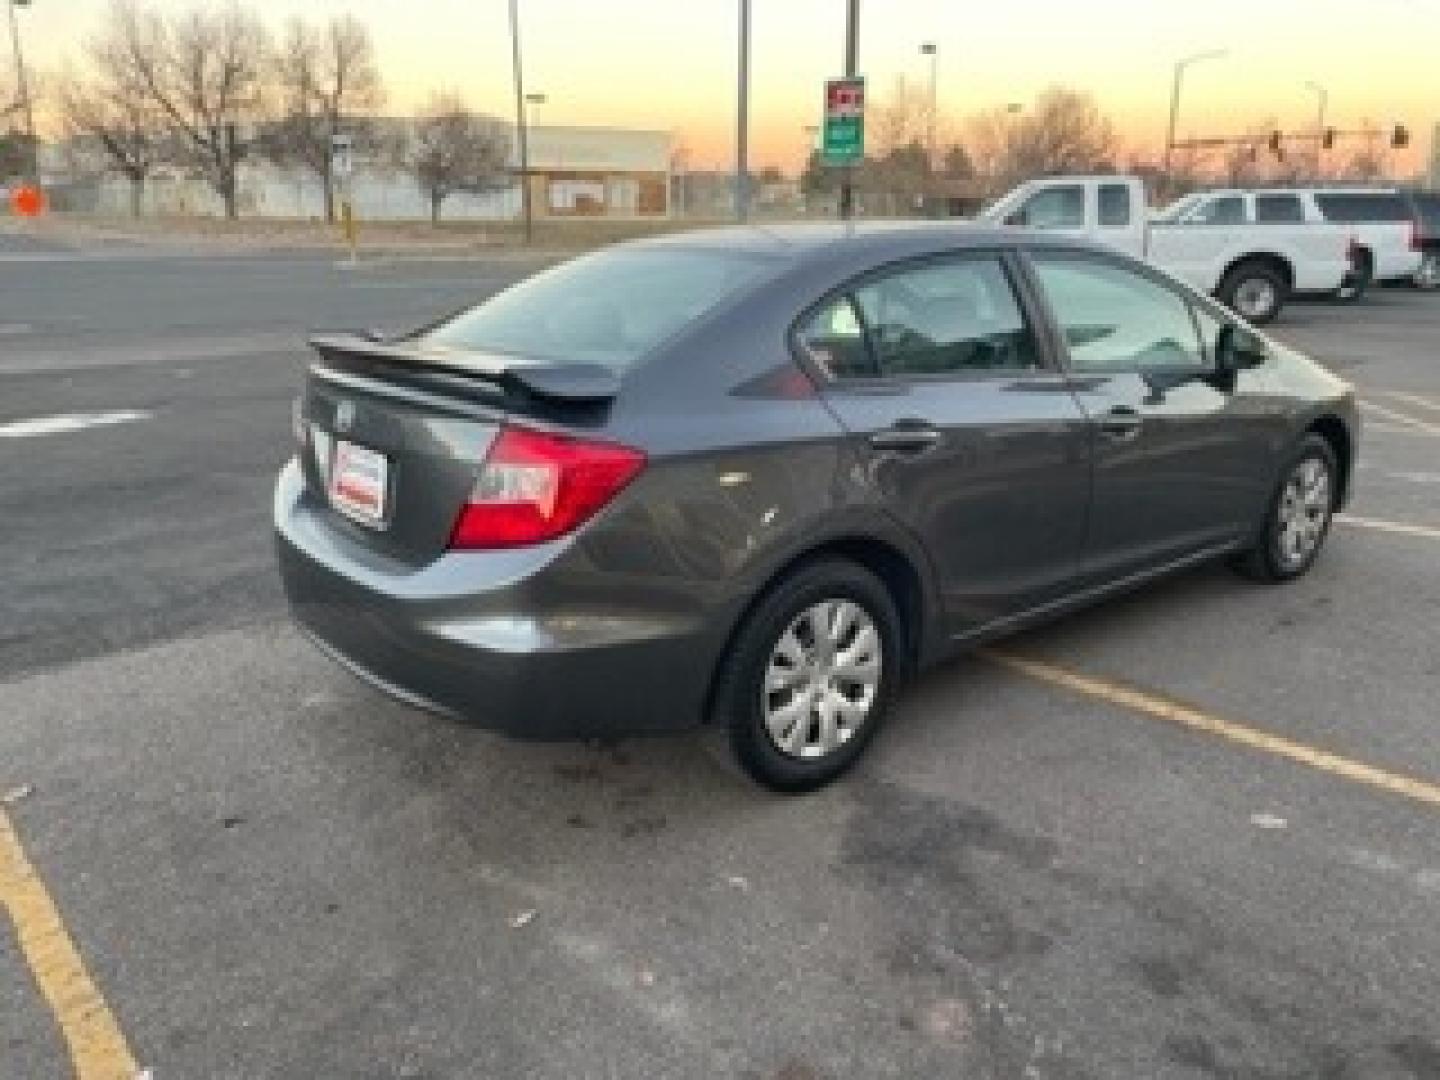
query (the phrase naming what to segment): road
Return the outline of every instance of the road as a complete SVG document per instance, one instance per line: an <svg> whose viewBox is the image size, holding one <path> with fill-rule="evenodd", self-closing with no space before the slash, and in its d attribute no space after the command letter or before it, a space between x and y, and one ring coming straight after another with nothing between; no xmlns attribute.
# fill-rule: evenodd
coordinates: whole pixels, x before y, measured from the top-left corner
<svg viewBox="0 0 1440 1080"><path fill-rule="evenodd" d="M1210 567L1005 643L1029 671L979 656L922 678L851 779L804 800L765 796L736 782L691 739L558 746L518 744L428 718L380 698L314 653L282 613L268 538L268 489L290 446L289 415L310 327L414 325L496 288L528 268L522 261L338 264L326 254L227 256L136 248L69 249L0 233L0 433L0 664L0 812L35 871L25 894L0 880L0 1076L29 1079L136 1063L168 1077L996 1077L1440 1077L1440 827L1440 753L1435 702L1440 685L1440 299L1387 290L1360 307L1296 306L1276 332L1355 378L1371 408L1356 501L1312 575L1286 588L1262 588ZM35 921L50 905L76 960L35 948ZM96 996L84 1010L48 994L80 964ZM76 1035L104 1012L115 1028ZM1176 700L1204 723L1175 723Z"/></svg>

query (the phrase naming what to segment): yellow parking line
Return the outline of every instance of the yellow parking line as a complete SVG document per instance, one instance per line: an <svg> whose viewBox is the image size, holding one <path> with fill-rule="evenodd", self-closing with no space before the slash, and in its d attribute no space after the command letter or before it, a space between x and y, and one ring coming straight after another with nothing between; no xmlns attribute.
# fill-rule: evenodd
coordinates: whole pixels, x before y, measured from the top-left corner
<svg viewBox="0 0 1440 1080"><path fill-rule="evenodd" d="M0 901L14 925L21 950L38 985L61 1029L77 1080L134 1080L139 1070L115 1018L91 978L49 894L27 858L8 816L0 809Z"/></svg>
<svg viewBox="0 0 1440 1080"><path fill-rule="evenodd" d="M1039 680L1096 698L1129 710L1269 753L1364 785L1424 803L1440 806L1440 785L1384 770L1334 753L1207 713L1199 708L1171 701L1147 692L1004 651L987 649L981 655L1000 665Z"/></svg>
<svg viewBox="0 0 1440 1080"><path fill-rule="evenodd" d="M1337 514L1335 520L1343 524L1398 534L1418 536L1433 539L1440 539L1440 528L1356 516L1348 514Z"/></svg>
<svg viewBox="0 0 1440 1080"><path fill-rule="evenodd" d="M1440 425L1428 422L1388 408L1367 400L1363 400L1359 403L1362 408L1393 421L1400 423L1414 430L1432 435L1440 435Z"/></svg>

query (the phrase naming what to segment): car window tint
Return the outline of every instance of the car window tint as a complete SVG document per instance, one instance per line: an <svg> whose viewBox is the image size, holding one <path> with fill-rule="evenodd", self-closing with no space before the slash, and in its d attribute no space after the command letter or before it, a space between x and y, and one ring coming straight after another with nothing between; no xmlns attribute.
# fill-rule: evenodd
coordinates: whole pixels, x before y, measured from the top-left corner
<svg viewBox="0 0 1440 1080"><path fill-rule="evenodd" d="M800 329L797 336L801 346L813 364L831 378L873 377L879 374L873 355L867 343L851 297L846 294L825 304L810 317Z"/></svg>
<svg viewBox="0 0 1440 1080"><path fill-rule="evenodd" d="M1256 221L1261 222L1299 222L1304 220L1303 210L1298 195L1257 195L1255 201Z"/></svg>
<svg viewBox="0 0 1440 1080"><path fill-rule="evenodd" d="M1399 194L1354 192L1356 193L1324 193L1315 195L1315 201L1323 216L1330 221L1349 222L1409 221L1412 214Z"/></svg>
<svg viewBox="0 0 1440 1080"><path fill-rule="evenodd" d="M888 273L869 280L855 290L855 297L881 373L892 376L965 374L1031 370L1039 365L1036 341L1024 318L1007 275L997 256L980 256L944 260Z"/></svg>
<svg viewBox="0 0 1440 1080"><path fill-rule="evenodd" d="M747 284L761 280L773 264L763 258L714 249L620 247L578 258L546 270L441 323L420 337L423 345L452 349L471 349L513 354L521 364L527 359L599 363L622 371L643 354Z"/></svg>
<svg viewBox="0 0 1440 1080"><path fill-rule="evenodd" d="M1199 224L1220 225L1245 223L1246 216L1243 197L1227 196L1213 199L1197 208L1195 212L1187 218L1187 222Z"/></svg>
<svg viewBox="0 0 1440 1080"><path fill-rule="evenodd" d="M1084 188L1078 184L1048 188L1032 195L1010 219L1012 223L1038 229L1080 229L1084 227Z"/></svg>
<svg viewBox="0 0 1440 1080"><path fill-rule="evenodd" d="M1131 202L1129 186L1122 184L1101 184L1098 189L1098 210L1099 224L1103 227L1115 228L1129 226L1131 219Z"/></svg>
<svg viewBox="0 0 1440 1080"><path fill-rule="evenodd" d="M1068 346L1072 367L1079 372L1094 373L1196 367L1207 364L1188 303L1178 293L1133 270L1109 261L1055 254L1037 254L1033 260L1040 282Z"/></svg>

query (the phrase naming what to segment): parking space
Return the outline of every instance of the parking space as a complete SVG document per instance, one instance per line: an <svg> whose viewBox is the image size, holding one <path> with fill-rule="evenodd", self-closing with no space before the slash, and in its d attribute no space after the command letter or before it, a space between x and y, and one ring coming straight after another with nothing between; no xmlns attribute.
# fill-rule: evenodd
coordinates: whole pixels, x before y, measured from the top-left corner
<svg viewBox="0 0 1440 1080"><path fill-rule="evenodd" d="M0 296L0 323L28 323L23 346L0 359L0 419L144 409L146 420L0 442L6 573L0 587L0 790L17 842L0 872L0 1077L103 1076L145 1067L164 1077L744 1076L767 1080L854 1077L1439 1077L1440 838L1440 713L1440 298L1385 289L1360 306L1295 305L1274 334L1345 372L1370 404L1354 503L1313 573L1289 586L1264 588L1206 567L945 666L918 681L853 778L804 800L765 796L726 775L694 739L555 746L511 742L434 720L378 697L316 654L288 624L273 583L265 504L272 471L285 452L297 354L263 337L246 350L208 349L196 317L258 271L249 260L151 266L189 280L189 310L164 323L164 286L115 285L135 334L110 348L94 334L106 317L104 271L74 310L24 318ZM455 267L390 267L356 285L332 267L290 259L253 310L227 314L226 340L332 319L398 322L453 305L471 285ZM27 934L50 910L58 921L41 964ZM15 850L38 872L19 902ZM76 1052L75 1036L100 1025L95 1058ZM85 975L55 953L58 925ZM96 362L64 364L82 344ZM476 291L503 274L478 268ZM145 304L156 336L145 356Z"/></svg>

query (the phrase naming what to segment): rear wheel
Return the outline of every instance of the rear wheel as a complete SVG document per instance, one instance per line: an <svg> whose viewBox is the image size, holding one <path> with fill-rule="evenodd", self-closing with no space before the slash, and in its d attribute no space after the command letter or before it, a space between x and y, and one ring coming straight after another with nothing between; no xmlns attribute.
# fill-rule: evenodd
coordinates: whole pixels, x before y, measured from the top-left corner
<svg viewBox="0 0 1440 1080"><path fill-rule="evenodd" d="M1217 292L1218 298L1250 324L1259 325L1271 322L1278 314L1287 299L1288 287L1284 277L1277 268L1268 262L1253 260L1239 264L1227 273Z"/></svg>
<svg viewBox="0 0 1440 1080"><path fill-rule="evenodd" d="M851 562L827 560L802 567L764 596L739 630L718 671L712 720L731 760L751 779L774 790L793 793L814 790L839 776L858 758L881 721L900 669L900 621L888 590L875 576Z"/></svg>
<svg viewBox="0 0 1440 1080"><path fill-rule="evenodd" d="M1247 576L1264 581L1283 581L1297 577L1306 572L1317 558L1329 530L1338 495L1338 465L1335 453L1329 442L1318 435L1308 434L1291 457L1267 509L1253 548L1235 561L1236 568Z"/></svg>

